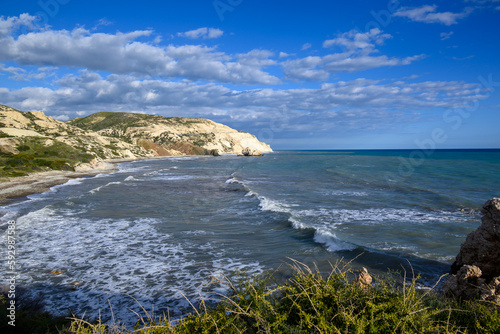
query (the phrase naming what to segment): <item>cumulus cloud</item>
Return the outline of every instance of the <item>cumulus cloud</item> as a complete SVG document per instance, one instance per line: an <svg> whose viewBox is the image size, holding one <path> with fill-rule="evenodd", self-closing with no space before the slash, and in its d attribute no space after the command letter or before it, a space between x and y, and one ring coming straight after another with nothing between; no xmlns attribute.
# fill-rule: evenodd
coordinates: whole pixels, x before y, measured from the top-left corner
<svg viewBox="0 0 500 334"><path fill-rule="evenodd" d="M205 27L193 30L192 30L185 32L178 33L177 35L181 37L185 37L191 39L197 39L201 38L206 39L213 39L218 38L222 36L224 32L221 30L217 28L210 28Z"/></svg>
<svg viewBox="0 0 500 334"><path fill-rule="evenodd" d="M396 58L382 54L378 49L393 37L376 28L366 32L351 31L339 34L323 43L322 54L302 58L282 52L259 49L230 54L213 47L201 45L162 45L152 30L140 30L123 33L101 33L80 27L72 30L34 29L27 33L13 33L21 27L33 24L35 18L28 16L14 18L0 18L0 74L15 80L42 79L55 76L41 88L29 83L23 88L0 88L0 102L26 111L41 110L61 120L89 114L99 110L145 112L168 116L207 117L228 124L241 124L244 130L259 129L266 124L277 124L291 131L316 131L342 125L350 129L359 127L359 119L374 121L395 117L411 117L411 112L436 108L456 108L483 97L477 85L460 82L416 82L412 76L399 82L378 81L363 79L322 84L315 88L278 89L264 86L280 84L283 74L287 79L325 82L332 73L353 72L382 67L407 65L424 57L420 55ZM258 89L244 89L233 84L258 84ZM209 28L201 33L192 33L202 38L210 36Z"/></svg>
<svg viewBox="0 0 500 334"><path fill-rule="evenodd" d="M365 50L365 52L369 52L375 49L375 45L382 45L385 40L392 38L391 34L383 34L381 30L377 28L370 29L370 31L363 33L353 30L345 33L339 34L336 38L324 41L323 46L325 48L329 48L333 46L340 46L344 47L348 50Z"/></svg>
<svg viewBox="0 0 500 334"><path fill-rule="evenodd" d="M105 33L95 33L81 27L70 30L54 30L46 29L23 34L15 37L10 34L16 25L31 23L34 17L22 15L18 18L0 18L0 61L12 61L21 65L50 66L81 68L97 71L105 71L121 74L129 74L146 77L179 78L246 84L278 84L281 80L262 69L270 62L262 61L261 55L253 62L246 57L246 63L238 63L237 57L219 51L215 48L198 45L163 46L155 45L155 41L151 42L141 40L149 39L154 32L150 30L141 30L124 33L109 34ZM223 33L216 29L207 29L207 39Z"/></svg>
<svg viewBox="0 0 500 334"><path fill-rule="evenodd" d="M10 34L21 27L25 27L30 30L35 28L36 24L37 18L26 13L19 15L19 17L8 17L6 18L3 16L0 17L0 38L1 38Z"/></svg>
<svg viewBox="0 0 500 334"><path fill-rule="evenodd" d="M284 52L280 52L279 55L279 57L280 59L285 58L292 56L293 55Z"/></svg>
<svg viewBox="0 0 500 334"><path fill-rule="evenodd" d="M404 7L399 9L393 16L400 17L405 17L413 21L427 23L438 23L443 24L449 26L458 23L457 20L467 17L473 11L472 8L466 8L463 12L459 13L445 12L436 12L438 6L434 5L425 5L420 7L414 8Z"/></svg>
<svg viewBox="0 0 500 334"><path fill-rule="evenodd" d="M423 58L423 54L404 58L390 58L384 55L376 56L372 54L379 52L376 47L383 44L385 40L392 38L390 34L384 34L381 30L374 28L367 32L363 33L353 30L340 34L335 38L324 41L323 48L340 48L341 52L334 53L321 57L308 57L301 59L290 60L283 63L284 71L288 78L293 80L324 81L328 79L331 73L344 72L353 72L367 70L373 68L388 66L392 66L407 65L419 59Z"/></svg>
<svg viewBox="0 0 500 334"><path fill-rule="evenodd" d="M17 67L12 66L6 67L5 64L0 64L0 72L4 72L8 73L12 75L18 75L21 73L25 73L26 71L25 69Z"/></svg>
<svg viewBox="0 0 500 334"><path fill-rule="evenodd" d="M306 43L302 45L301 50L306 50L312 47L313 46L309 43Z"/></svg>
<svg viewBox="0 0 500 334"><path fill-rule="evenodd" d="M105 77L97 73L85 70L76 75L68 75L57 82L58 88L27 87L15 90L0 89L0 101L26 111L42 109L57 116L64 115L66 111L70 110L74 118L77 112L91 113L100 110L143 111L161 114L206 117L211 118L215 115L225 122L230 122L235 119L243 120L249 117L259 115L259 120L271 118L285 108L292 124L295 120L299 125L298 116L306 113L338 116L339 109L358 116L360 112L389 113L395 110L429 110L433 108L458 108L485 97L478 84L471 84L456 81L398 82L386 82L364 79L326 83L315 89L269 89L233 90L218 84L211 83L201 84L186 80L175 82L147 79L139 80L133 76L112 74Z"/></svg>

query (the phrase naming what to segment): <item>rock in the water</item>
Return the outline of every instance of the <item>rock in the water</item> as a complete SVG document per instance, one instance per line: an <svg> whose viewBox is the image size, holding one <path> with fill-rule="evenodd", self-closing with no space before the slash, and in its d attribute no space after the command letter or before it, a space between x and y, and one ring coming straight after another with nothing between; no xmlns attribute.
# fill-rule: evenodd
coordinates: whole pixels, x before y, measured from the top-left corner
<svg viewBox="0 0 500 334"><path fill-rule="evenodd" d="M481 225L467 236L466 240L462 245L459 253L451 268L451 277L443 284L443 291L460 299L478 299L492 301L499 304L500 300L500 198L494 198L487 201L484 205L482 209L483 216Z"/></svg>
<svg viewBox="0 0 500 334"><path fill-rule="evenodd" d="M238 156L263 156L262 152L258 150L251 150L251 149L247 147L242 150L241 154L238 154Z"/></svg>

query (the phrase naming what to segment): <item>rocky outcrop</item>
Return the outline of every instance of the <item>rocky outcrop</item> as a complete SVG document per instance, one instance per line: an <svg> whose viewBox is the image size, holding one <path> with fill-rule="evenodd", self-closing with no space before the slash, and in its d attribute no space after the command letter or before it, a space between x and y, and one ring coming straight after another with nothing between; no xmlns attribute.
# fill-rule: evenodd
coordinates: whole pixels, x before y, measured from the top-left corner
<svg viewBox="0 0 500 334"><path fill-rule="evenodd" d="M366 268L364 267L362 267L357 278L357 283L360 284L361 287L364 288L370 287L373 279Z"/></svg>
<svg viewBox="0 0 500 334"><path fill-rule="evenodd" d="M16 148L22 146L27 146L33 149L44 151L60 151L61 147L70 148L83 154L92 154L97 160L118 159L132 159L140 157L152 157L157 155L153 152L145 149L136 143L126 142L120 139L101 135L93 131L82 129L46 116L43 112L38 111L34 112L23 112L6 106L0 105L0 152L16 154L20 153Z"/></svg>
<svg viewBox="0 0 500 334"><path fill-rule="evenodd" d="M258 150L254 149L249 148L251 147L246 147L240 151L242 152L237 154L239 155L237 156L263 156L262 152Z"/></svg>
<svg viewBox="0 0 500 334"><path fill-rule="evenodd" d="M462 245L459 253L451 268L451 277L443 284L443 291L460 299L465 299L478 298L498 302L500 293L500 198L494 198L489 200L483 205L482 212L484 214L481 225L467 236L466 240Z"/></svg>
<svg viewBox="0 0 500 334"><path fill-rule="evenodd" d="M258 140L255 136L206 119L175 117L130 113L100 112L83 118L79 118L66 122L56 120L39 111L31 112L23 112L0 104L0 155L0 159L21 158L15 161L11 159L12 167L8 167L7 175L16 176L18 172L44 170L45 165L65 162L65 166L72 169L91 168L98 166L100 161L115 159L134 159L164 156L199 155L216 155L228 153L238 153L247 148L252 155L259 155L263 152L272 152L270 146ZM47 159L41 162L40 158ZM44 166L35 166L36 163Z"/></svg>
<svg viewBox="0 0 500 334"><path fill-rule="evenodd" d="M240 153L245 147L253 151L272 152L271 147L267 144L259 141L254 135L244 132L238 131L227 126L207 119L198 118L166 117L144 114L126 113L100 112L83 118L79 118L69 121L68 124L87 130L91 130L103 136L125 139L133 143L148 141L170 151L169 155L178 155L183 153L182 149L187 148L189 152L206 152L211 155L215 151L221 154Z"/></svg>

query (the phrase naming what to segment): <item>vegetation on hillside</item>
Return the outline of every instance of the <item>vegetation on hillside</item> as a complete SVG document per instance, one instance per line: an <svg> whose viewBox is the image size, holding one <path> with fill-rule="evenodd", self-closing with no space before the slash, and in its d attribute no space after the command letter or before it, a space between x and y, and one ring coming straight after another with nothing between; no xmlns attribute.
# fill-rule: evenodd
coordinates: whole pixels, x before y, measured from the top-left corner
<svg viewBox="0 0 500 334"><path fill-rule="evenodd" d="M182 125L192 124L201 122L201 120L197 119L178 117L166 117L155 115L121 112L99 112L83 118L76 118L66 123L86 130L99 131L105 129L115 128L124 131L129 128L134 127L142 127L149 126L153 124Z"/></svg>
<svg viewBox="0 0 500 334"><path fill-rule="evenodd" d="M56 140L42 137L23 137L18 140L22 143L16 147L18 154L0 151L0 168L0 177L8 177L23 176L29 173L34 172L52 170L74 170L74 166L78 163L83 162L88 162L94 158L94 156L86 152L84 148L76 148Z"/></svg>
<svg viewBox="0 0 500 334"><path fill-rule="evenodd" d="M393 273L379 277L375 277L371 286L365 286L355 280L355 275L348 266L334 266L331 273L323 274L295 261L292 264L294 271L293 276L285 282L277 282L271 274L246 279L236 283L227 278L214 278L211 284L225 284L232 291L227 295L219 295L215 303L211 300L202 301L197 307L193 306L193 313L173 322L165 315L160 319L146 312L138 321L134 329L128 329L119 324L106 324L74 318L58 333L147 333L154 334L233 333L500 333L500 315L496 306L480 302L459 302L445 297L431 289L422 289L418 287L417 278L407 280Z"/></svg>
<svg viewBox="0 0 500 334"><path fill-rule="evenodd" d="M176 134L166 131L155 137L138 129L156 124L170 126L188 126L193 124L206 122L208 120L178 117L166 117L155 115L133 113L115 112L99 112L83 118L77 118L66 123L87 130L104 133L109 136L131 143L137 141L143 148L150 147L154 147L155 151L173 150L189 155L218 155L218 151L205 149L204 146L215 140L215 134L207 133L192 133ZM158 147L146 142L148 141L160 146L158 150ZM136 131L126 132L131 129Z"/></svg>

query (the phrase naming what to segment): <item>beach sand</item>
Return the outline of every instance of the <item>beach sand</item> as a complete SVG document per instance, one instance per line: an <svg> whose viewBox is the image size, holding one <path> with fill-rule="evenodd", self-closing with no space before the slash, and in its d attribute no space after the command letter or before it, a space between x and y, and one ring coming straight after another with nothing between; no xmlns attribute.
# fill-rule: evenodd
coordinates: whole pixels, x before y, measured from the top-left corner
<svg viewBox="0 0 500 334"><path fill-rule="evenodd" d="M35 173L22 177L17 177L7 178L0 182L0 205L4 205L15 200L17 198L26 196L31 194L44 192L56 185L66 183L68 180L81 177L113 172L116 168L115 163L107 162L99 165L99 168L93 168L81 169L77 171L51 171ZM112 161L115 162L123 162L121 161Z"/></svg>
<svg viewBox="0 0 500 334"><path fill-rule="evenodd" d="M178 156L156 156L152 157L143 157L116 159L110 159L93 164L83 164L78 167L76 171L56 171L54 170L43 172L34 173L23 177L15 177L0 179L0 205L4 205L14 201L19 198L36 193L41 193L49 190L53 186L65 183L71 179L113 172L117 169L116 164L130 161L154 159L166 159ZM181 157L190 157L188 154Z"/></svg>

